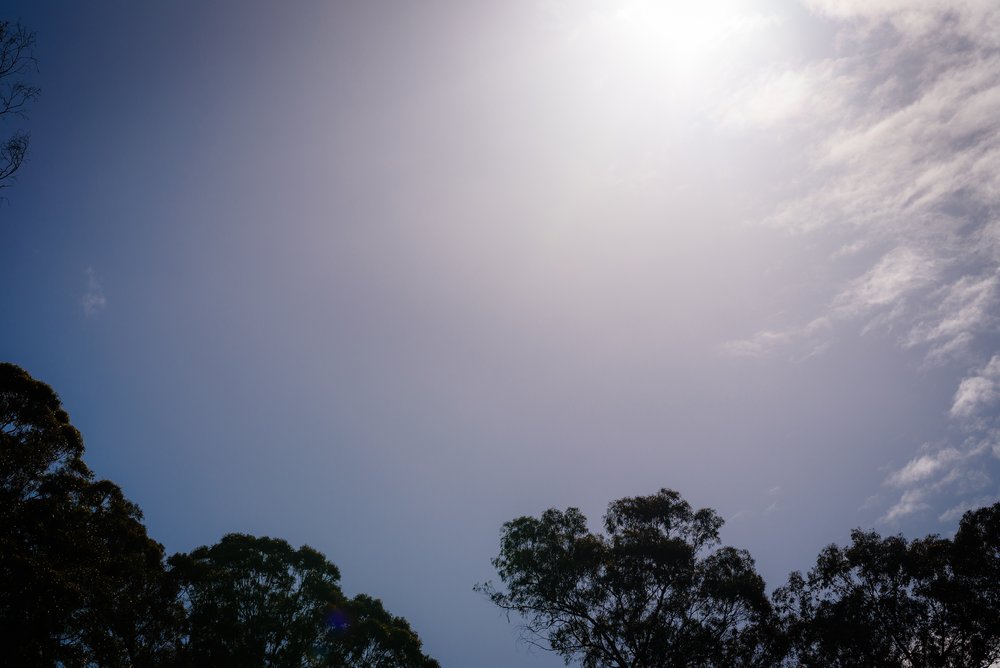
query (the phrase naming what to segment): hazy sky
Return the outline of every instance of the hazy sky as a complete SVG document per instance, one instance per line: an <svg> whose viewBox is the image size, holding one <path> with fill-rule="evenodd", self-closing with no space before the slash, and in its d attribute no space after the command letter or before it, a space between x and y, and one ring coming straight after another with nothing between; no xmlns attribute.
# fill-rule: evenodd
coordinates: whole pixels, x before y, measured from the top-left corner
<svg viewBox="0 0 1000 668"><path fill-rule="evenodd" d="M727 517L726 542L750 549L772 587L857 526L912 535L952 532L963 509L997 501L1000 461L1000 12L994 0L856 0L655 2L635 0L505 0L501 2L7 2L1 12L37 31L41 96L27 121L5 121L0 130L30 129L31 155L0 209L0 355L54 386L86 438L88 463L143 507L151 534L172 552L214 542L231 530L273 535L321 549L341 568L346 591L372 593L410 621L444 667L554 667L562 661L518 643L516 628L471 587L492 577L500 524L519 515L576 505L597 521L609 500L670 487Z"/></svg>

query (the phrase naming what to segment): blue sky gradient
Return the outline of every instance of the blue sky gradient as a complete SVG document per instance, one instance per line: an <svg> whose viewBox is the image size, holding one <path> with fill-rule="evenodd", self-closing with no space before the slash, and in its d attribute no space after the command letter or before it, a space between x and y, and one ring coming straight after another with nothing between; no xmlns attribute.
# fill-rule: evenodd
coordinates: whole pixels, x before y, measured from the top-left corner
<svg viewBox="0 0 1000 668"><path fill-rule="evenodd" d="M369 592L410 621L443 666L557 666L562 661L518 643L516 628L471 587L491 577L500 524L516 516L576 505L596 521L610 500L670 488L726 517L725 541L751 550L771 587L857 526L912 535L952 532L962 509L996 501L1000 291L998 11L986 2L708 2L699 10L645 2L88 3L6 1L1 14L37 31L40 97L27 120L0 125L32 132L31 154L1 208L0 355L56 388L87 442L87 461L143 508L150 533L172 552L212 543L231 530L271 535L315 546L341 568L346 592Z"/></svg>

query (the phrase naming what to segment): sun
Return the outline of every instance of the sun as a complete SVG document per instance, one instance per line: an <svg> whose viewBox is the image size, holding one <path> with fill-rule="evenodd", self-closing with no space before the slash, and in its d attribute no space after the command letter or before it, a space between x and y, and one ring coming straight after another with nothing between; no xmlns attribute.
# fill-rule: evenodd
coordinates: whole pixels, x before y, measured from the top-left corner
<svg viewBox="0 0 1000 668"><path fill-rule="evenodd" d="M681 56L692 56L717 50L723 46L739 20L725 7L710 3L678 3L632 2L619 9L615 16L616 28L621 31L623 37L634 40L642 47Z"/></svg>
<svg viewBox="0 0 1000 668"><path fill-rule="evenodd" d="M645 69L675 78L701 75L721 61L740 58L765 30L779 21L775 15L762 10L758 4L751 1L735 2L731 0L702 0L698 2L681 2L674 0L625 0L617 2L604 2L593 8L586 21L588 28L581 32L596 40L609 58L621 60L623 66Z"/></svg>

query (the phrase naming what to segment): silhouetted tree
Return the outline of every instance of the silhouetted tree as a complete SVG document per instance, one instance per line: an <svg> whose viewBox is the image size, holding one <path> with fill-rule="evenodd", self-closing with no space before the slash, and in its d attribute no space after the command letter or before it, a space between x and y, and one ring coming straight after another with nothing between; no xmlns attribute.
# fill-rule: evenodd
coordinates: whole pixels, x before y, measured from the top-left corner
<svg viewBox="0 0 1000 668"><path fill-rule="evenodd" d="M16 116L25 119L28 106L39 95L40 89L24 80L24 76L35 69L36 63L33 50L35 43L35 33L28 30L19 23L0 21L0 119ZM28 150L29 136L26 132L17 131L0 144L0 188L9 186L11 177L22 165Z"/></svg>
<svg viewBox="0 0 1000 668"><path fill-rule="evenodd" d="M182 666L254 666L282 668L317 666L364 668L435 668L437 663L422 653L420 640L403 619L389 615L377 600L362 596L349 601L339 588L339 570L320 553L306 546L294 549L284 540L230 533L215 545L170 557L171 568L182 585L182 599L188 612L187 639L180 654Z"/></svg>
<svg viewBox="0 0 1000 668"><path fill-rule="evenodd" d="M772 633L770 606L763 583L748 552L728 547L717 548L722 520L711 508L694 511L676 492L664 489L655 495L621 499L610 504L604 519L605 535L589 532L585 516L577 509L545 511L540 518L521 517L503 525L500 554L493 562L505 589L497 589L490 583L476 587L502 609L522 615L529 640L558 653L567 661L580 660L585 668L655 668L679 666L772 666L781 658L780 642Z"/></svg>
<svg viewBox="0 0 1000 668"><path fill-rule="evenodd" d="M676 492L664 489L655 495L620 499L609 505L602 534L592 533L579 509L548 510L539 517L521 517L503 525L500 555L493 561L504 587L478 585L501 609L521 615L528 639L588 668L769 667L990 668L1000 663L1000 504L965 513L953 541L933 535L914 540L856 530L849 546L828 545L806 575L795 572L769 602L749 552L718 545L722 519L711 509L694 510ZM348 600L339 587L340 571L319 552L278 539L229 534L215 545L172 556L166 570L161 546L147 536L140 510L110 481L96 479L83 460L84 444L53 390L13 364L0 363L0 644L4 665L79 667L254 666L281 668L439 668L405 619L390 614L379 600L362 594Z"/></svg>
<svg viewBox="0 0 1000 668"><path fill-rule="evenodd" d="M791 656L797 666L833 667L848 666L987 668L1000 659L1000 612L997 595L1000 589L997 578L998 523L996 507L966 514L954 542L935 536L909 541L901 536L881 537L876 533L856 530L848 547L831 545L824 549L808 574L793 573L787 585L774 594L792 642Z"/></svg>
<svg viewBox="0 0 1000 668"><path fill-rule="evenodd" d="M389 614L379 600L363 595L348 600L339 589L339 571L318 552L306 546L294 551L284 540L229 534L216 545L173 556L166 571L162 547L147 536L140 510L110 481L96 480L82 458L84 447L80 433L72 426L54 391L13 364L0 363L0 645L3 649L3 665L79 667L244 666L360 668L438 668L438 663L421 652L421 642L404 619Z"/></svg>
<svg viewBox="0 0 1000 668"><path fill-rule="evenodd" d="M96 481L82 459L84 444L53 390L11 363L0 363L0 633L4 633L3 652L8 665L119 666L153 666L169 658L178 620L174 592L164 571L162 547L146 535L139 509L125 498L120 489L109 481Z"/></svg>
<svg viewBox="0 0 1000 668"><path fill-rule="evenodd" d="M406 620L390 614L379 600L360 593L348 602L346 609L347 621L339 631L340 652L343 664L334 664L352 668L439 668L439 664L422 653L421 642Z"/></svg>

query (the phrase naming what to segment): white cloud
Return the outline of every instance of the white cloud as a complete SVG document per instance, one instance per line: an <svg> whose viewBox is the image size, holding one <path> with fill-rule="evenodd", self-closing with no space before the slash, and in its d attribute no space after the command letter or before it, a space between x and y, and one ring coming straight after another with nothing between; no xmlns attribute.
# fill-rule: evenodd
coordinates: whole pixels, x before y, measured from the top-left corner
<svg viewBox="0 0 1000 668"><path fill-rule="evenodd" d="M898 520L906 516L931 507L930 500L938 501L958 497L963 499L972 494L982 495L983 490L992 485L992 479L983 469L984 457L996 451L996 434L989 434L984 438L973 438L958 446L945 446L934 450L928 444L922 447L923 452L896 471L892 472L884 481L888 485L903 489L899 501L884 514L881 520L887 522ZM941 517L950 516L946 511Z"/></svg>
<svg viewBox="0 0 1000 668"><path fill-rule="evenodd" d="M924 510L930 507L925 500L925 492L921 489L915 489L904 492L900 500L889 509L881 519L885 522L892 522L919 511Z"/></svg>
<svg viewBox="0 0 1000 668"><path fill-rule="evenodd" d="M85 271L87 278L87 285L86 290L80 300L80 303L86 316L91 317L95 316L107 306L107 300L102 286L98 280L93 269L89 267Z"/></svg>
<svg viewBox="0 0 1000 668"><path fill-rule="evenodd" d="M928 359L933 362L941 362L955 356L960 351L968 348L976 336L995 327L997 319L993 307L997 304L998 276L994 274L983 278L965 276L938 291L936 309L917 321L903 343L908 347L928 345Z"/></svg>
<svg viewBox="0 0 1000 668"><path fill-rule="evenodd" d="M794 350L794 359L803 359L821 353L827 344L826 333L832 323L828 317L820 317L798 329L759 332L749 339L729 341L722 344L721 349L723 353L736 357L766 357L781 351Z"/></svg>
<svg viewBox="0 0 1000 668"><path fill-rule="evenodd" d="M952 417L961 418L967 418L973 415L983 408L995 403L1000 399L1000 355L995 355L987 364L972 375L962 380L955 394L950 413Z"/></svg>
<svg viewBox="0 0 1000 668"><path fill-rule="evenodd" d="M887 23L896 30L912 38L920 38L939 30L945 25L951 31L976 37L983 46L1000 44L1000 25L993 0L804 0L804 4L815 11L831 17L864 22L868 24Z"/></svg>
<svg viewBox="0 0 1000 668"><path fill-rule="evenodd" d="M905 247L898 247L885 254L874 267L863 276L856 280L834 300L834 310L850 315L865 313L878 308L893 305L909 294L929 284L936 277L935 260L915 250Z"/></svg>
<svg viewBox="0 0 1000 668"><path fill-rule="evenodd" d="M938 472L949 463L960 458L961 454L953 448L946 448L935 453L921 455L911 460L901 469L891 474L887 479L887 483L894 486L906 486L924 480Z"/></svg>
<svg viewBox="0 0 1000 668"><path fill-rule="evenodd" d="M735 94L718 115L730 126L772 132L779 128L804 161L804 170L764 223L797 234L812 234L836 241L828 257L831 265L851 268L830 273L854 277L830 287L831 297L821 309L801 319L808 324L768 328L722 347L729 354L758 357L788 350L793 357L820 352L844 328L893 335L901 347L919 354L924 366L960 363L973 366L959 383L949 412L958 437L932 450L926 446L884 481L901 492L898 501L882 516L884 521L898 520L950 497L977 494L992 482L984 470L985 454L1000 448L995 432L1000 421L991 411L1000 403L1000 354L992 347L1000 321L1000 110L1000 5L993 0L803 0L805 7L837 25L836 54L797 66L774 69Z"/></svg>
<svg viewBox="0 0 1000 668"><path fill-rule="evenodd" d="M722 124L738 128L772 128L823 123L823 119L835 109L843 110L855 82L851 77L841 73L835 59L807 65L799 69L779 68L766 71L740 89L718 113Z"/></svg>
<svg viewBox="0 0 1000 668"><path fill-rule="evenodd" d="M968 511L983 507L998 502L998 497L989 494L970 501L963 501L940 514L938 519L942 522L953 522L959 519Z"/></svg>

